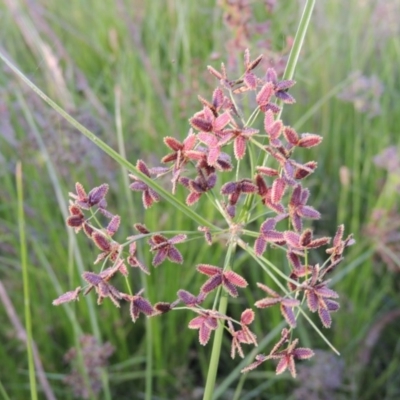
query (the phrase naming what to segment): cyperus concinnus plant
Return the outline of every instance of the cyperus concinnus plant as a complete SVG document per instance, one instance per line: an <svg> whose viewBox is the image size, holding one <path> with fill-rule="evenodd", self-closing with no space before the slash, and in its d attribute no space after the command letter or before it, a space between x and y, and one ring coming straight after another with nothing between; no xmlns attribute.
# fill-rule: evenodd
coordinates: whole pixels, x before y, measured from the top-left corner
<svg viewBox="0 0 400 400"><path fill-rule="evenodd" d="M312 313L317 312L323 327L330 328L332 320L331 314L339 309L338 294L328 287L328 275L343 259L343 250L354 242L351 235L344 238L344 226L340 224L334 237L315 237L308 220L320 219L320 213L310 205L310 191L305 187L306 178L317 169L316 161L301 162L295 159L298 153L320 144L323 138L315 134L297 132L280 119L281 103L292 104L296 101L288 91L296 82L292 80L279 80L275 71L270 68L259 76L255 71L261 62L262 55L252 60L247 49L244 55L244 72L238 79L229 78L223 63L219 71L209 65L208 70L217 79L217 86L209 100L199 96L201 109L189 119L191 128L183 141L168 135L163 139L168 152L161 160L162 166L149 167L143 160L138 160L130 174L132 190L140 193L144 208L150 213L154 204L164 200L157 178L169 176L171 193L175 194L180 185L186 192L186 205L181 204L183 211L203 201L203 207L215 207L221 217L209 222L195 212L189 213L199 225L196 232L150 231L140 220L134 225L136 232L122 243L113 240L120 224L120 217L109 210L105 198L109 187L105 183L87 192L79 182L75 184L75 193L70 194L70 214L66 223L78 233L82 231L101 250L94 263L101 263L101 268L83 273L84 288L79 287L62 295L52 303L56 305L78 299L81 292L85 295L92 291L96 293L99 305L105 299L110 299L117 308L124 302L129 303L131 319L135 322L141 313L148 317L155 317L170 312L189 312L194 314L187 328L198 330L199 342L206 346L215 330L214 346L210 366L216 370L223 332L231 337L231 356L244 357L243 344L257 346L257 338L251 327L253 320L267 311L261 309L278 306L287 325L282 331L280 338L267 355L260 354L242 372L249 371L269 359L278 359L277 375L287 370L296 377L295 361L312 357L313 350L297 346L299 342L294 333L298 318L302 316L307 308ZM165 260L191 268L205 276L204 284L193 294L183 288L178 291L176 298L152 304L142 290L133 295L128 275L157 273L136 254L138 241L144 242L152 255L152 267L161 268ZM260 282L249 290L259 293L259 300L244 307L240 316L227 313L228 298L241 296L249 287L245 278L247 265L235 268L235 251L239 248L248 253L253 263L259 265L275 283L274 288ZM223 265L209 265L207 258L199 265L186 265L179 248L188 238L188 234L211 245L226 245L226 256ZM324 247L327 254L324 264L312 264L310 252ZM255 109L247 115L240 105L242 96L252 97ZM268 259L267 249L282 253L282 266L275 266ZM116 287L112 282L117 275L125 276L126 288ZM98 213L109 220L105 227L99 223ZM261 118L262 129L255 128Z"/></svg>

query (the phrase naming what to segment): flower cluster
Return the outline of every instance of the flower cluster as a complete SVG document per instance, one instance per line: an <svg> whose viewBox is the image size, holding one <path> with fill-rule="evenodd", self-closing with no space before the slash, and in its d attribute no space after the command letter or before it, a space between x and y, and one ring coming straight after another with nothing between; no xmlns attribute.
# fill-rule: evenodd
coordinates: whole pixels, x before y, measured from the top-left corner
<svg viewBox="0 0 400 400"><path fill-rule="evenodd" d="M243 344L258 346L256 335L248 327L257 316L251 307L261 309L279 305L282 316L289 326L282 331L281 338L268 355L260 355L244 371L253 369L268 359L278 359L277 374L287 370L296 376L295 361L310 358L313 354L312 350L298 347L298 339L293 339L292 331L296 328L299 309L317 313L324 328L330 327L332 322L331 313L339 309L338 294L328 287L327 275L343 260L343 250L354 242L351 235L343 239L344 225L339 226L330 248L326 249L327 259L322 265L311 263L311 251L327 246L332 240L328 237L315 237L312 229L306 226L308 220L320 219L320 213L309 204L311 194L304 184L304 180L318 168L315 161L302 162L294 157L299 151L319 145L323 139L318 135L309 133L300 134L280 120L282 105L296 102L288 90L296 83L292 80L279 80L275 71L270 68L261 77L254 73L262 58L250 59L249 51L245 51L243 75L237 79L229 79L223 63L219 71L209 65L208 70L219 82L209 101L200 96L201 109L189 119L191 127L183 141L168 136L163 139L168 152L160 161L165 165L149 168L143 160L139 160L129 176L133 181L129 188L136 192L141 192L143 207L148 210L164 197L157 179L169 175L172 195L179 190L186 191L186 205L181 205L188 209L197 203L207 203L218 210L221 219L201 226L192 234L210 245L220 239L227 242L228 250L223 267L204 263L195 266L197 272L207 277L196 295L180 288L176 298L152 304L140 291L133 296L127 279L127 290L123 291L110 282L118 275L128 276L132 267L138 273L151 274L151 269L137 256L137 242L146 242L152 255L152 267L158 267L167 260L176 264L184 264L184 258L178 247L187 240L187 235L180 232L152 232L140 222L134 225L137 232L123 243L117 242L114 238L120 224L120 217L108 211L105 197L109 187L104 183L87 194L81 184L76 183L76 193L71 194L70 214L66 223L78 233L82 230L100 251L94 263L104 264L99 272L87 271L81 274L86 287L79 287L60 296L52 303L56 305L78 299L81 292L85 295L92 291L96 293L99 305L107 297L118 308L123 301L129 303L131 319L135 322L141 313L150 318L172 311L187 310L195 314L188 327L199 331L199 344L206 345L215 329L224 328L232 340L231 355L244 357ZM268 246L281 252L285 267L281 268L280 276L286 276L286 281L274 290L261 281L256 286L268 295L244 308L239 319L215 307L223 295L237 298L248 285L244 271L233 271L232 255L238 246L247 251L254 261L272 274L271 263L264 256ZM244 95L253 101L254 109L247 119L238 104ZM98 213L109 222L104 227L98 223ZM251 216L255 210L263 216L261 222ZM244 239L245 235L256 239L251 246ZM214 296L213 305L210 309L202 304L210 304L207 298ZM247 229L259 222L257 232ZM262 119L262 129L253 128Z"/></svg>

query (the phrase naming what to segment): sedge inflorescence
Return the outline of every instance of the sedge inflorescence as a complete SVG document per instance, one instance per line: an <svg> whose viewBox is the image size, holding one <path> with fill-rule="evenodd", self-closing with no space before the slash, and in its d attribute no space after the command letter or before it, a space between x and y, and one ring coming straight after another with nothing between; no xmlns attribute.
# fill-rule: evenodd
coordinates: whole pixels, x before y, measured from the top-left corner
<svg viewBox="0 0 400 400"><path fill-rule="evenodd" d="M152 267L158 267L167 260L177 264L184 264L184 259L179 249L181 244L187 241L187 235L180 232L151 232L141 221L134 225L136 233L121 244L113 238L120 225L120 217L109 211L105 198L109 185L103 184L87 192L80 183L76 183L75 192L70 194L71 198L67 223L76 233L83 231L100 251L94 264L102 263L102 269L95 271L86 271L81 275L86 285L63 294L52 303L56 305L79 299L81 291L85 295L92 291L96 293L99 305L107 298L118 308L123 301L128 303L133 323L143 314L148 317L159 316L171 311L188 310L194 314L188 327L197 330L200 344L206 345L215 330L223 326L231 340L231 355L244 357L243 344L257 346L257 337L250 327L256 316L255 310L278 306L287 325L282 331L280 339L267 355L259 354L243 372L253 369L268 359L278 359L277 374L287 370L296 377L295 360L311 358L314 351L299 346L293 333L298 319L306 309L317 314L323 326L328 329L332 323L331 314L339 309L338 293L328 287L327 275L342 261L344 249L354 242L351 235L345 238L343 225L339 226L334 237L315 237L312 229L305 226L308 220L320 219L320 213L310 205L310 191L304 185L304 180L317 169L316 161L300 162L294 158L299 151L319 145L323 139L319 135L307 133L300 134L280 120L282 105L296 102L288 90L296 83L292 80L279 80L275 71L270 68L260 77L255 71L263 56L252 60L247 49L244 56L244 72L239 79L229 79L223 63L219 71L209 65L208 70L219 82L209 101L199 96L202 108L189 119L191 129L183 140L168 136L163 139L168 152L161 160L162 166L150 167L142 160L138 160L135 168L129 175L132 180L129 188L141 195L144 208L148 210L165 197L157 190L159 177L169 176L171 193L186 190L186 209L202 202L217 209L219 217L205 225L201 225L194 234L211 245L223 242L228 248L224 265L211 265L205 262L194 267L206 279L195 295L184 289L178 290L176 299L152 303L142 290L135 294L131 291L128 277L134 267L138 273L151 274L150 267L138 256L137 247L139 242L144 244L152 254ZM273 288L260 281L252 291L259 294L259 300L243 309L240 316L234 316L216 307L221 296L238 297L248 286L246 268L235 269L234 255L237 248L247 252L252 260L272 276L276 287ZM310 251L324 247L328 258L323 264L311 264ZM282 254L282 267L276 267L268 259L266 252L268 247ZM111 283L118 274L126 277L126 291L122 290ZM242 99L254 104L253 109L246 117ZM103 215L108 221L105 227L98 223L97 213ZM255 128L262 118L262 129Z"/></svg>

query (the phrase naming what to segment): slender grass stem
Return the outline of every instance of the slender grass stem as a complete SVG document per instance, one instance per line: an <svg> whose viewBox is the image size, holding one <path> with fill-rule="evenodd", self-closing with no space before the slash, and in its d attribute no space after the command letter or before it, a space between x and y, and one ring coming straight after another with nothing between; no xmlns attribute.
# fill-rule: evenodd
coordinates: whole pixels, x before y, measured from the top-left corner
<svg viewBox="0 0 400 400"><path fill-rule="evenodd" d="M304 41L305 37L310 21L311 17L315 4L315 0L307 0L299 23L298 29L295 36L293 44L283 76L283 80L289 80L293 79L295 71L299 57ZM283 108L281 103L281 109L278 115L278 119L280 118Z"/></svg>
<svg viewBox="0 0 400 400"><path fill-rule="evenodd" d="M299 23L298 29L296 33L291 51L288 60L283 77L283 80L289 80L293 79L295 71L299 57L304 41L305 37L310 21L311 17L315 4L315 0L307 0ZM280 110L276 118L277 120L280 119L283 109L283 102L278 100L278 105L280 106ZM263 165L265 165L268 156L264 156Z"/></svg>
<svg viewBox="0 0 400 400"><path fill-rule="evenodd" d="M29 370L30 392L32 400L37 400L38 398L37 387L35 373L35 366L33 356L33 346L32 323L30 305L29 283L28 268L27 246L25 232L25 217L24 208L22 164L19 161L16 167L16 180L18 204L18 224L19 228L20 250L23 283L24 303L25 320L26 340Z"/></svg>
<svg viewBox="0 0 400 400"><path fill-rule="evenodd" d="M4 387L1 382L0 380L0 394L3 400L11 400L6 391Z"/></svg>
<svg viewBox="0 0 400 400"><path fill-rule="evenodd" d="M146 317L146 359L145 382L145 400L151 400L153 389L153 355L152 342L153 332L151 320ZM119 87L115 87L115 123L117 132L118 148L119 153L125 160L126 158L125 144L122 126L121 109L121 92ZM121 170L124 183L125 193L125 197L128 207L129 220L134 220L134 206L129 188L128 170L121 166ZM145 292L148 292L148 287L147 280L144 274L140 274L140 281ZM128 287L131 295L132 294L127 276L126 278Z"/></svg>
<svg viewBox="0 0 400 400"><path fill-rule="evenodd" d="M213 395L215 384L221 349L222 344L222 340L224 329L224 324L220 323L215 333L212 350L204 393L203 400L211 400ZM224 264L224 271L227 271L231 269L231 260L236 248L236 241L230 241L227 251ZM220 301L219 305L218 312L222 314L226 314L228 303L228 295L222 291L221 292Z"/></svg>

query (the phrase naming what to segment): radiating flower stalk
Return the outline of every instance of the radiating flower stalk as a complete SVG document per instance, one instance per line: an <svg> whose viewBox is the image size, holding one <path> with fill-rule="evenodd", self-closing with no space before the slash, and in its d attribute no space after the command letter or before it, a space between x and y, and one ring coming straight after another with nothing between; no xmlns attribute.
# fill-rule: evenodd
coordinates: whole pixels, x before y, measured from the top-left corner
<svg viewBox="0 0 400 400"><path fill-rule="evenodd" d="M292 104L296 101L288 91L296 83L292 80L279 80L275 71L270 68L260 74L255 73L263 57L251 58L248 49L244 54L244 73L236 79L229 78L223 63L219 69L209 66L208 71L216 78L217 86L209 99L198 96L202 108L189 119L191 127L184 140L168 136L163 139L168 153L160 160L161 166L150 167L142 160L137 161L135 170L130 173L132 191L139 192L145 210L152 210L163 197L152 182L169 175L171 193L186 191L186 206L216 207L219 217L194 232L164 231L151 232L140 220L134 226L135 231L122 243L114 240L120 224L120 217L109 210L106 200L108 185L104 183L87 192L79 182L71 196L67 223L76 233L83 232L99 250L95 265L101 263L101 268L82 273L83 285L60 296L52 303L57 305L78 299L81 293L95 292L99 303L110 301L117 307L128 302L132 322L143 316L156 317L169 312L189 312L194 314L187 328L197 330L200 344L205 346L214 334L214 341L204 399L210 399L214 388L223 334L231 338L231 358L245 355L244 345L257 347L257 338L251 327L252 322L266 314L269 307L278 307L287 325L280 338L267 355L259 354L243 372L251 370L268 360L277 360L276 374L288 371L296 377L295 361L313 357L313 350L299 346L294 330L301 315L299 308L318 314L322 327L329 328L332 322L331 314L339 309L338 294L329 287L329 275L343 259L343 250L354 242L351 235L344 238L344 226L340 224L333 238L315 236L308 221L320 219L320 214L311 204L312 194L303 182L318 168L315 161L299 162L298 153L321 144L322 136L309 133L298 133L280 119L281 104ZM138 281L137 275L154 273L167 261L195 270L205 277L203 284L194 295L182 287L174 299L159 299L154 305L142 290L133 294L130 274ZM242 295L248 286L246 268L234 266L235 252L238 245L274 279L274 288L261 281L250 289L259 299L243 308L240 316L227 313L229 300ZM189 234L192 239L204 240L209 245L227 245L224 265L210 265L207 259L195 266L186 264L179 247L188 240ZM146 243L152 256L151 267L138 257L136 249L139 241ZM327 260L321 265L312 263L312 251L324 247L327 254ZM266 249L282 253L282 266L272 266ZM254 110L247 115L240 105L244 95L254 102ZM125 277L125 289L116 285L118 275ZM265 157L267 164L254 164Z"/></svg>

